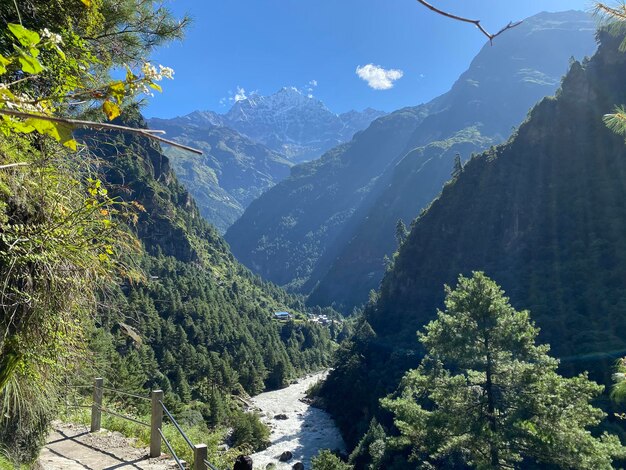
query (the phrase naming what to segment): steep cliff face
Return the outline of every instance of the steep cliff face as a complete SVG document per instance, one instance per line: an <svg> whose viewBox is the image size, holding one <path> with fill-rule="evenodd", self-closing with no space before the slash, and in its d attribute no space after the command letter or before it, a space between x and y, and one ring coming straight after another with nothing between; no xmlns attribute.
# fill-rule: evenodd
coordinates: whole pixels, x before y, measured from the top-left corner
<svg viewBox="0 0 626 470"><path fill-rule="evenodd" d="M248 205L265 191L289 175L292 163L284 157L261 144L252 141L232 129L207 124L199 127L170 120L150 119L150 126L167 131L168 137L202 150L201 156L171 147L164 150L179 180L193 196L200 210L201 215L222 233L240 216Z"/></svg>
<svg viewBox="0 0 626 470"><path fill-rule="evenodd" d="M414 333L434 318L444 299L443 284L454 284L458 275L481 269L502 286L517 309L528 309L540 329L539 341L550 343L553 354L562 359L561 368L566 374L588 369L594 379L607 380L616 357L626 352L626 191L626 147L623 139L606 128L602 117L617 104L626 102L626 55L617 51L620 40L603 34L599 52L589 61L574 63L555 98L545 98L531 112L528 119L508 142L471 159L459 177L448 183L441 194L415 222L408 238L401 247L393 268L384 276L378 302L366 310L366 317L376 335L352 376L337 374L328 381L335 393L345 393L351 383L360 383L365 394L361 401L332 409L344 423L375 412L377 399L395 388L404 371L417 365L421 353Z"/></svg>
<svg viewBox="0 0 626 470"><path fill-rule="evenodd" d="M264 194L250 205L239 220L230 227L225 236L237 258L254 271L271 281L283 285L291 283L294 288L306 280L327 246L333 242L353 213L374 186L376 178L393 159L402 151L415 128L425 114L426 107L416 107L401 110L374 121L367 130L357 134L352 141L328 152L321 159L294 167L291 176Z"/></svg>
<svg viewBox="0 0 626 470"><path fill-rule="evenodd" d="M466 160L471 154L503 141L539 99L555 91L572 55L582 58L595 50L594 22L583 12L540 13L528 19L492 46L486 45L449 92L422 106L399 111L376 121L348 145L334 149L323 158L301 168L295 166L293 176L271 190L253 204L227 233L226 237L237 257L250 268L273 281L300 289L304 293L311 293L309 304L333 305L346 311L366 300L368 291L377 288L384 272L384 256L391 256L396 247L394 233L397 220L402 217L407 224L436 196L451 173L454 156L458 151ZM404 120L408 112L416 117L409 123Z"/></svg>
<svg viewBox="0 0 626 470"><path fill-rule="evenodd" d="M236 261L216 229L201 217L194 200L178 181L167 158L158 145L135 135L113 133L83 136L91 150L100 158L102 175L110 195L135 207L138 220L128 228L136 234L140 244L135 252L127 253L123 261L142 272L134 281L111 287L98 318L98 328L94 333L93 349L103 363L111 363L101 369L112 385L130 379L135 387L159 387L171 393L174 401L187 404L194 400L212 405L203 407L203 418L213 425L222 425L232 418L233 410L226 410L224 400L232 391L243 388L249 393L258 393L267 388L283 387L293 377L326 364L332 348L328 328L304 321L279 323L273 319L273 312L287 310L302 319L302 302L273 285L264 282ZM134 127L145 127L146 123L134 110L124 115L124 124ZM139 335L142 344L132 344L132 339L120 333L120 321ZM133 373L124 373L127 366Z"/></svg>

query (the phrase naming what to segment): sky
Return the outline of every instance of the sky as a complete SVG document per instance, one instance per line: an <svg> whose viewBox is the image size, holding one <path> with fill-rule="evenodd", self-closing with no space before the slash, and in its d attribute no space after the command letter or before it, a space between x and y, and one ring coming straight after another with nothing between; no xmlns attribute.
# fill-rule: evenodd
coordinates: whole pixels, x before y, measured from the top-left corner
<svg viewBox="0 0 626 470"><path fill-rule="evenodd" d="M175 69L174 81L163 81L163 94L156 93L144 110L148 117L175 117L197 110L228 111L235 100L257 93L268 96L285 86L292 86L323 101L333 112L341 113L352 109L361 110L368 107L389 111L426 102L447 91L487 40L473 25L457 22L433 13L414 0L317 0L313 2L301 0L170 0L166 4L176 15L189 14L193 20L183 41L161 47L151 56L154 62ZM590 10L591 0L431 0L432 4L444 10L476 19L490 32L495 32L505 25L543 11Z"/></svg>

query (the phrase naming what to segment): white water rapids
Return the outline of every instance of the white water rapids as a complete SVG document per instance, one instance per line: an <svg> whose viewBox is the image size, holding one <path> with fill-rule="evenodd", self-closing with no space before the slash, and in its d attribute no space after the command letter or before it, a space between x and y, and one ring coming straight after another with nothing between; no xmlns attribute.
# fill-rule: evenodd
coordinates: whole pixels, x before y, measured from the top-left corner
<svg viewBox="0 0 626 470"><path fill-rule="evenodd" d="M274 463L276 470L288 470L297 462L302 462L306 470L311 469L311 460L320 450L325 449L345 451L345 444L331 417L324 411L313 407L301 401L305 396L306 390L313 384L325 377L326 371L303 378L295 384L283 389L260 394L252 399L255 407L261 410L263 421L270 426L272 432L270 436L271 446L260 452L251 455L255 470L260 469L264 470L269 463ZM286 462L279 462L278 457L285 451L293 452L293 458ZM287 415L287 419L279 420L274 417L281 414Z"/></svg>

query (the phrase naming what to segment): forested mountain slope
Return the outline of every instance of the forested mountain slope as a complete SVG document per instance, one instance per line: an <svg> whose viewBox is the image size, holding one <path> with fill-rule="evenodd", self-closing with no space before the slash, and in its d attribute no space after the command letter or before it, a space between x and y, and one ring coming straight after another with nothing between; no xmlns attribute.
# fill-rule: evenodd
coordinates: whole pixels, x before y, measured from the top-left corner
<svg viewBox="0 0 626 470"><path fill-rule="evenodd" d="M510 141L471 159L457 178L451 181L423 215L417 219L392 268L384 277L378 301L367 308L364 316L371 326L368 335L361 334L352 350L344 353L341 370L333 373L327 384L328 404L352 439L358 437L359 420L361 433L377 407L377 399L394 389L404 371L417 365L421 353L414 333L434 318L444 299L443 284L453 284L460 272L466 274L479 269L503 286L516 308L527 308L540 328L539 341L551 344L552 354L562 359L561 368L566 374L589 369L592 378L607 382L616 357L626 352L626 184L626 147L623 139L604 126L603 115L625 100L626 55L617 50L621 40L602 32L599 52L589 61L573 64L555 98L542 99Z"/></svg>
<svg viewBox="0 0 626 470"><path fill-rule="evenodd" d="M204 151L201 156L174 148L164 149L178 178L194 198L200 210L201 215L222 233L240 216L248 205L265 191L289 175L292 163L284 157L261 144L252 141L230 128L208 125L200 127L189 125L173 120L155 119L149 121L151 127L167 131L168 138L172 138Z"/></svg>
<svg viewBox="0 0 626 470"><path fill-rule="evenodd" d="M85 138L93 151L106 162L103 168L106 183L112 195L141 207L135 229L143 248L132 260L146 274L145 279L135 283L127 283L112 293L102 314L101 328L96 331L93 346L97 357L111 357L102 364L104 376L122 389L159 386L175 394L183 403L196 398L206 404L201 410L208 423L217 424L227 419L227 411L214 404L242 386L248 393L257 393L265 389L283 386L292 377L305 370L324 366L332 346L327 329L303 321L298 323L279 323L271 318L275 310L301 311L302 304L273 285L263 282L234 260L226 244L213 227L201 217L193 200L177 180L167 158L158 147L142 138L115 134L105 142L101 136ZM145 127L145 121L132 114L123 121L135 127ZM138 345L132 335L123 334L127 329L122 323L136 330L142 340Z"/></svg>
<svg viewBox="0 0 626 470"><path fill-rule="evenodd" d="M384 271L384 257L395 250L394 232L398 217L410 222L440 190L443 183L449 178L455 153L460 152L465 160L472 153L503 141L538 99L554 92L571 56L584 57L595 49L593 21L582 12L542 13L530 18L493 46L486 45L449 92L425 105L398 111L376 121L347 145L334 149L318 161L293 169L292 176L255 201L226 234L234 254L246 265L269 280L311 293L310 304L336 305L346 311L366 300L368 290L377 287Z"/></svg>
<svg viewBox="0 0 626 470"><path fill-rule="evenodd" d="M571 11L559 13L542 13L525 20L518 31L506 35L492 45L487 44L448 93L437 100L438 112L432 112L417 128L408 146L409 152L381 178L382 185L381 194L345 237L349 241L340 247L334 247L332 265L321 262L311 276L309 287L314 289L309 298L311 304L334 305L347 312L366 301L370 289L377 289L385 271L385 256L390 258L397 247L395 228L399 219L408 225L439 192L452 173L455 155L459 153L463 162L473 154L502 142L525 117L529 108L541 98L555 92L572 56L581 59L595 51L593 19L580 12Z"/></svg>
<svg viewBox="0 0 626 470"><path fill-rule="evenodd" d="M296 285L306 280L325 249L334 239L373 186L376 178L384 169L404 148L416 126L427 113L427 108L423 106L398 111L374 121L367 130L357 134L352 141L328 152L320 159L294 167L290 177L272 188L251 204L241 217L230 227L225 236L235 255L241 262L265 278L281 285L292 283Z"/></svg>

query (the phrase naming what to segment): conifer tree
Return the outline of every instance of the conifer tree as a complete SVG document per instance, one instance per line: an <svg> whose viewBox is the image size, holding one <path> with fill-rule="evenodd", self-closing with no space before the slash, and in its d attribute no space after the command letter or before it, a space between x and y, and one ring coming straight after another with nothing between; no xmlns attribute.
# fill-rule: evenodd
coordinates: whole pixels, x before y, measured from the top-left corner
<svg viewBox="0 0 626 470"><path fill-rule="evenodd" d="M462 173L463 169L461 158L459 153L456 153L455 155L453 169L452 174L452 178L455 179Z"/></svg>
<svg viewBox="0 0 626 470"><path fill-rule="evenodd" d="M398 246L401 246L404 242L408 236L409 232L404 223L402 219L398 219L396 226L396 239Z"/></svg>
<svg viewBox="0 0 626 470"><path fill-rule="evenodd" d="M383 406L394 414L394 422L400 432L399 443L413 447L413 457L425 468L441 467L450 468L510 468L529 465L554 466L561 468L610 469L614 460L625 452L616 436L605 435L594 437L588 429L603 420L604 413L590 404L590 400L599 395L604 388L587 379L586 374L566 379L557 373L558 360L548 356L549 346L536 344L538 329L530 320L528 311L515 311L496 283L480 272L474 272L471 278L460 276L455 290L446 286L445 310L420 333L419 337L427 352L420 366L404 375L397 397L382 399Z"/></svg>

